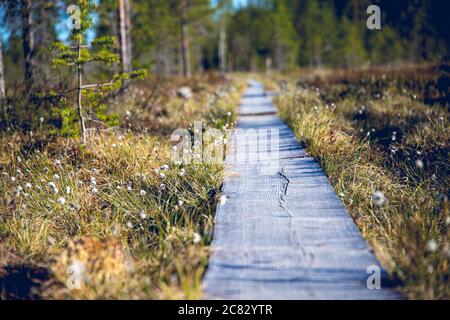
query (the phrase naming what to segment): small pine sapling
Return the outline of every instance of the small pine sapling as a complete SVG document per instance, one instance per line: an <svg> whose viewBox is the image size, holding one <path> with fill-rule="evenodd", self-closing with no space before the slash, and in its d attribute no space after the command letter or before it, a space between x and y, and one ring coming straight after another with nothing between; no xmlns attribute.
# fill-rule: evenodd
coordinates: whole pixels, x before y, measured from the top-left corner
<svg viewBox="0 0 450 320"><path fill-rule="evenodd" d="M117 52L115 37L100 37L95 39L89 44L86 43L84 35L87 30L92 27L93 23L90 13L95 9L95 3L90 0L78 0L76 5L70 6L68 10L74 22L71 27L70 44L66 44L62 42L56 42L50 48L58 54L52 61L53 68L76 67L77 86L60 94L61 97L76 91L77 95L77 104L78 117L80 124L82 145L86 145L86 120L96 120L87 118L84 112L83 106L83 102L95 99L100 95L107 91L116 90L122 87L124 81L142 79L146 77L146 70L138 70L128 73L116 74L112 77L111 82L87 84L83 83L83 75L85 66L92 63L100 63L107 66L113 65L121 61Z"/></svg>

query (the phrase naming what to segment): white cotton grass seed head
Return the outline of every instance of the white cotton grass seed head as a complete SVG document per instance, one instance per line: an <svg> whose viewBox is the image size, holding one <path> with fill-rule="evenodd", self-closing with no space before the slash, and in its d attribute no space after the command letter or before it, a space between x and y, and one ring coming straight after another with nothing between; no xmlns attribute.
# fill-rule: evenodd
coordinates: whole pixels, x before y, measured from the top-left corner
<svg viewBox="0 0 450 320"><path fill-rule="evenodd" d="M145 220L147 218L147 214L142 210L139 215L142 220Z"/></svg>
<svg viewBox="0 0 450 320"><path fill-rule="evenodd" d="M228 199L227 196L223 195L221 195L219 200L219 204L222 206L225 205Z"/></svg>
<svg viewBox="0 0 450 320"><path fill-rule="evenodd" d="M193 243L196 244L200 243L202 239L201 235L197 233L194 233L193 236Z"/></svg>
<svg viewBox="0 0 450 320"><path fill-rule="evenodd" d="M53 193L56 194L58 194L59 191L54 182L49 182L48 185Z"/></svg>
<svg viewBox="0 0 450 320"><path fill-rule="evenodd" d="M422 160L418 159L419 160L416 160L415 164L418 169L423 169L424 165L424 162Z"/></svg>
<svg viewBox="0 0 450 320"><path fill-rule="evenodd" d="M28 182L28 183L25 184L25 188L30 189L32 188L32 184Z"/></svg>
<svg viewBox="0 0 450 320"><path fill-rule="evenodd" d="M142 196L145 196L146 195L146 191L144 190L140 190L139 194Z"/></svg>
<svg viewBox="0 0 450 320"><path fill-rule="evenodd" d="M84 273L85 267L83 262L79 260L75 260L68 268L68 273L74 275L80 276Z"/></svg>
<svg viewBox="0 0 450 320"><path fill-rule="evenodd" d="M113 236L119 236L120 234L120 226L116 223L114 224L113 224L111 228L111 232Z"/></svg>
<svg viewBox="0 0 450 320"><path fill-rule="evenodd" d="M434 239L430 239L432 240L429 240L426 246L427 251L433 253L431 252L435 252L438 248L438 244Z"/></svg>
<svg viewBox="0 0 450 320"><path fill-rule="evenodd" d="M64 197L60 197L57 199L57 203L61 205L64 205L66 203L66 199Z"/></svg>
<svg viewBox="0 0 450 320"><path fill-rule="evenodd" d="M66 194L68 194L68 196L71 192L71 187L70 186L66 186Z"/></svg>
<svg viewBox="0 0 450 320"><path fill-rule="evenodd" d="M387 201L387 200L384 194L380 191L377 191L373 193L372 197L372 201L375 205L379 206L384 205Z"/></svg>
<svg viewBox="0 0 450 320"><path fill-rule="evenodd" d="M52 246L54 246L56 243L56 241L53 237L49 236L47 238L47 243Z"/></svg>
<svg viewBox="0 0 450 320"><path fill-rule="evenodd" d="M133 223L130 221L128 221L126 225L129 229L132 229L133 227Z"/></svg>
<svg viewBox="0 0 450 320"><path fill-rule="evenodd" d="M58 174L54 174L53 178L55 179L53 180L60 180L60 176Z"/></svg>

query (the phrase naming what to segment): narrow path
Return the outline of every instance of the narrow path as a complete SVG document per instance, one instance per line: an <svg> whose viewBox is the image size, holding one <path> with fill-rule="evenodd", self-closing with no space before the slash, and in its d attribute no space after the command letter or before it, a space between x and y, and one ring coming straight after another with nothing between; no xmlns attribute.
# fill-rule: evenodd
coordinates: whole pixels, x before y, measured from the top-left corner
<svg viewBox="0 0 450 320"><path fill-rule="evenodd" d="M368 290L367 285L367 268L379 264L351 218L334 192L318 163L307 155L288 127L278 116L270 98L265 94L262 84L251 81L241 101L240 116L232 144L234 148L227 155L226 162L233 174L224 182L223 193L228 199L218 205L212 252L208 269L204 279L204 290L206 298L221 299L385 299L398 298L392 289ZM269 136L254 133L261 129L267 129L273 133ZM246 149L238 146L246 137L250 147ZM261 145L269 145L272 152L267 154ZM279 137L278 143L272 143L271 137ZM385 280L382 272L381 286ZM260 146L257 150L252 147L256 145Z"/></svg>

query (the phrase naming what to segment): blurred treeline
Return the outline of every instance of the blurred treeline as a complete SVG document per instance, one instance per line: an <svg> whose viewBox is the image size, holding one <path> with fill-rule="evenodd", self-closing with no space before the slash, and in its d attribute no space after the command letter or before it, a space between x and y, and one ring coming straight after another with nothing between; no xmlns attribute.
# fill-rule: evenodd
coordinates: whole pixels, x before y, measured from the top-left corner
<svg viewBox="0 0 450 320"><path fill-rule="evenodd" d="M153 73L189 75L207 70L235 71L262 70L269 67L275 70L284 70L299 66L332 67L350 67L411 61L436 60L447 56L450 49L450 39L447 3L441 0L251 0L237 3L231 0L126 0L129 11L127 30L131 45L130 53L133 68L149 68ZM0 25L4 71L8 90L32 75L34 83L54 83L69 75L55 75L50 66L51 55L48 48L51 43L65 34L65 9L75 1L65 0L44 1L40 0L0 0ZM98 5L94 16L95 26L90 36L112 35L120 37L120 26L118 12L119 3L124 0L96 0ZM382 30L367 30L367 7L372 4L381 6Z"/></svg>
<svg viewBox="0 0 450 320"><path fill-rule="evenodd" d="M273 61L273 68L284 69L288 66L341 67L356 67L368 64L391 64L406 61L414 62L441 59L448 54L450 47L450 37L447 1L428 0L258 0L250 0L247 7L239 9L233 13L230 27L230 67L241 69L253 69L263 66L265 61L269 56ZM367 8L371 5L378 5L381 9L381 30L367 30Z"/></svg>

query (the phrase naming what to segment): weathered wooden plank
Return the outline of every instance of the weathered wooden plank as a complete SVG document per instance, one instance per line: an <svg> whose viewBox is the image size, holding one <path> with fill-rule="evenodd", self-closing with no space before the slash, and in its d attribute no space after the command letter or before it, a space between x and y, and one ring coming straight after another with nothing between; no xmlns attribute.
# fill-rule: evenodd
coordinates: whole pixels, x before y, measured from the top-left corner
<svg viewBox="0 0 450 320"><path fill-rule="evenodd" d="M226 163L233 174L224 182L223 193L228 199L217 207L214 238L209 266L204 279L204 291L207 298L228 299L394 299L400 296L391 289L371 290L367 289L367 267L380 265L332 188L317 161L307 155L290 130L278 116L269 96L265 96L263 86L252 81L241 101L239 122L233 138L231 151L227 154ZM248 136L245 130L257 131L263 129L278 130L278 143L272 145L270 136L253 134ZM246 138L253 148L240 148L238 143ZM254 145L263 145L268 148L254 148ZM382 272L382 287L386 273Z"/></svg>

